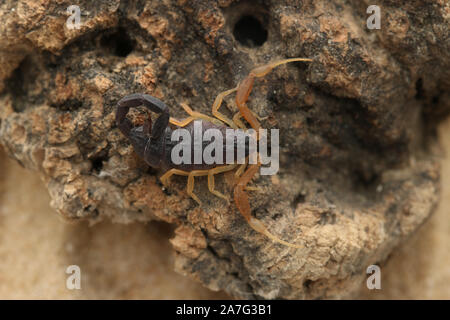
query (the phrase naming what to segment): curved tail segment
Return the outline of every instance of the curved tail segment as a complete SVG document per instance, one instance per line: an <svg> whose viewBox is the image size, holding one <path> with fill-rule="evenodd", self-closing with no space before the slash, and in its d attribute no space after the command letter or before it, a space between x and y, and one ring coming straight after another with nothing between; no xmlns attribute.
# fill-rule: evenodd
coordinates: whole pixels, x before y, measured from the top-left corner
<svg viewBox="0 0 450 320"><path fill-rule="evenodd" d="M261 221L251 216L251 210L249 202L247 193L244 191L246 186L251 180L258 170L260 166L259 161L258 164L250 165L246 172L240 177L236 186L234 190L234 198L236 205L238 209L247 221L250 226L256 231L266 236L272 240L283 245L294 248L304 248L304 245L299 245L290 243L280 239L276 236L269 232L268 230Z"/></svg>

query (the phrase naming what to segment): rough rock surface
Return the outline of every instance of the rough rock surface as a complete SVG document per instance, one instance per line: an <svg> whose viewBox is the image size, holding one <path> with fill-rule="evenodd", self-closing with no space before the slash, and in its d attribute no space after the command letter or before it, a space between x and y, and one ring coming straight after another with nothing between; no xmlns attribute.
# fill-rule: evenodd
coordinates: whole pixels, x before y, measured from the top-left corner
<svg viewBox="0 0 450 320"><path fill-rule="evenodd" d="M438 199L439 167L436 157L435 125L450 109L449 7L446 1L381 1L382 19L380 30L368 30L366 9L371 3L364 1L218 1L169 1L159 2L129 1L80 1L82 28L73 30L66 29L68 1L25 1L5 1L0 8L0 142L8 154L26 167L39 171L50 192L53 207L69 220L87 220L93 223L106 218L119 222L162 220L178 225L172 244L176 251L176 270L199 280L211 289L223 289L234 296L248 298L344 298L360 287L368 265L383 262L395 246L414 232L432 212ZM306 242L307 248L298 250L275 244L250 229L234 207L209 194L205 183L198 179L195 191L205 203L200 207L185 194L185 177L176 177L168 190L163 189L157 178L160 173L148 167L136 155L114 124L114 107L119 98L133 92L146 92L162 99L169 105L174 116L181 118L185 116L178 103L185 101L196 110L209 114L212 101L219 92L235 86L253 66L285 57L311 57L314 63L284 65L256 84L249 106L267 120L262 122L266 128L280 128L280 170L277 176L260 176L253 182L261 188L250 196L253 214L264 222L272 232L291 242ZM218 189L232 193L233 172L217 179ZM259 20L261 29L251 27L253 18ZM230 98L226 103L231 110L236 107ZM136 123L145 114L136 114Z"/></svg>

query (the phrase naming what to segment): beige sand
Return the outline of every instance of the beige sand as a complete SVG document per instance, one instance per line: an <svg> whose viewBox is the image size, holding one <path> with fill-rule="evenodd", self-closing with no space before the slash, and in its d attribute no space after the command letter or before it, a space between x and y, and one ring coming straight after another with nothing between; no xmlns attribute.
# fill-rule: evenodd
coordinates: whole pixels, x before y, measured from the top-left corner
<svg viewBox="0 0 450 320"><path fill-rule="evenodd" d="M61 220L49 204L50 199L45 188L36 173L24 169L2 154L0 161L1 169L0 182L0 299L7 299L138 299L210 299L227 297L222 293L216 293L204 288L199 284L187 278L177 274L172 269L171 249L168 239L172 232L169 225L161 223L121 225L104 223L90 227L86 224L69 224ZM66 285L66 268L70 265L78 265L81 270L81 290L67 290Z"/></svg>

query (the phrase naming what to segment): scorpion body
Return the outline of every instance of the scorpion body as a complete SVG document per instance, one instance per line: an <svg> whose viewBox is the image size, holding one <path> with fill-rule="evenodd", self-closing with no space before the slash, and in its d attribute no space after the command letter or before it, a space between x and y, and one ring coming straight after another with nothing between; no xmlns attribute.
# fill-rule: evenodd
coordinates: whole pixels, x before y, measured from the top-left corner
<svg viewBox="0 0 450 320"><path fill-rule="evenodd" d="M234 189L234 199L237 207L248 223L256 231L265 235L274 241L290 247L303 248L303 246L290 243L280 239L268 231L261 221L251 216L251 209L245 189L260 167L260 163L248 165L244 163L240 165L236 163L224 165L201 163L196 164L193 160L194 147L191 143L191 164L182 163L176 165L172 160L172 150L178 142L172 141L171 137L174 129L169 124L176 128L185 128L192 136L194 132L194 121L200 121L202 134L209 129L219 129L225 138L225 132L227 128L236 128L247 129L240 118L244 118L257 133L261 127L257 116L251 112L246 103L251 91L255 78L262 77L279 65L295 61L311 61L310 59L294 58L274 62L253 69L245 79L236 87L221 93L217 96L212 108L212 112L215 118L194 111L185 104L181 105L190 117L180 121L170 117L169 109L162 101L149 95L137 93L126 96L117 103L116 122L119 129L129 140L137 154L150 166L165 172L160 178L161 182L167 186L169 178L174 174L188 176L187 193L201 205L200 199L193 193L195 176L208 176L208 188L211 193L228 201L227 197L215 189L214 174L223 173L238 168L235 175L238 180ZM130 108L134 108L142 106L160 115L153 124L150 116L142 126L136 126L126 117ZM222 114L218 110L225 96L236 92L236 103L239 110L235 115L232 120ZM234 139L232 151L235 159L237 154L237 141ZM245 157L249 154L248 144L245 144ZM202 151L205 146L211 142L203 142ZM224 155L227 151L224 142Z"/></svg>
<svg viewBox="0 0 450 320"><path fill-rule="evenodd" d="M202 170L211 170L219 165L215 163L195 163L194 158L194 144L190 143L191 153L191 159L190 163L174 163L172 159L172 150L179 142L171 140L174 129L180 128L180 126L169 127L169 114L167 106L161 100L146 94L132 94L121 99L117 104L116 121L118 127L123 134L128 137L136 152L147 164L156 169L160 169L165 172L172 169L187 171ZM143 125L134 127L126 116L130 108L140 106L141 105L160 115L152 127L152 121L150 115ZM198 119L197 122L201 128L202 137L208 129L218 129L224 138L226 135L226 130L230 128L211 119ZM223 143L223 154L225 159L228 152L231 152L233 159L237 158L237 151L238 145L237 137L233 136L233 141L231 142L232 150L227 150L227 142ZM191 137L195 135L194 121L192 121L183 127ZM245 145L244 158L249 155L248 139ZM206 146L211 142L203 140L201 150L202 154Z"/></svg>

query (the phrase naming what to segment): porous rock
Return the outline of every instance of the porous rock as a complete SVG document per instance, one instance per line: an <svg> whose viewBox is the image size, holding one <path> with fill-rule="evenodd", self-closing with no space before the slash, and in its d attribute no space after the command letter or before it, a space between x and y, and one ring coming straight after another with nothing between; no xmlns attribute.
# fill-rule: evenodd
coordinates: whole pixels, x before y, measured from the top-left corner
<svg viewBox="0 0 450 320"><path fill-rule="evenodd" d="M338 298L351 296L363 283L368 265L382 264L397 245L412 234L431 214L438 199L440 169L435 134L436 123L450 110L449 97L449 7L447 1L379 1L382 17L380 30L368 30L366 25L368 1L205 1L79 1L82 25L78 30L67 27L69 1L22 1L4 1L0 7L0 142L8 154L26 167L40 172L52 198L52 205L65 219L97 221L108 219L118 222L161 220L177 225L175 235L171 242L176 253L175 267L179 272L197 279L213 290L222 289L234 296L245 298ZM280 170L276 176L257 176L254 182L259 191L249 191L252 213L274 233L286 241L305 244L305 249L293 249L272 242L249 227L232 202L228 203L210 194L203 178L197 179L195 191L204 203L200 207L185 194L185 177L174 177L169 188L163 188L157 177L162 173L147 166L135 153L114 122L115 103L122 97L133 92L144 92L165 100L175 118L185 117L179 102L186 102L197 111L208 113L217 94L236 85L254 66L286 57L310 57L312 63L295 63L280 67L256 83L248 106L263 118L263 127L280 129ZM217 178L217 188L231 196L234 178L232 172ZM136 123L143 120L145 113L141 110L134 113ZM225 102L229 109L236 111L234 100L228 98Z"/></svg>

